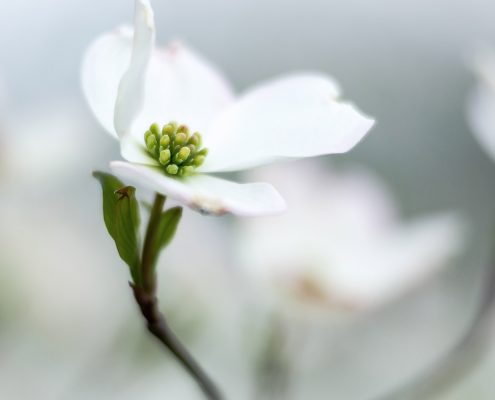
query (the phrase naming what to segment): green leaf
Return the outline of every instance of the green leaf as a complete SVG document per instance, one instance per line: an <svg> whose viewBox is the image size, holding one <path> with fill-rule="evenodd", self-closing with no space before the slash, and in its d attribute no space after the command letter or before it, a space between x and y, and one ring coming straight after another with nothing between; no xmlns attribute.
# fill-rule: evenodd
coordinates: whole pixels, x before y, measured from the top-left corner
<svg viewBox="0 0 495 400"><path fill-rule="evenodd" d="M115 194L118 197L115 208L115 235L114 239L121 257L129 266L134 271L139 265L140 256L139 255L139 237L138 233L139 225L139 213L135 196L135 188L127 186L116 191Z"/></svg>
<svg viewBox="0 0 495 400"><path fill-rule="evenodd" d="M158 230L158 237L160 241L160 250L166 247L172 240L175 234L182 215L182 207L174 207L162 213Z"/></svg>
<svg viewBox="0 0 495 400"><path fill-rule="evenodd" d="M111 237L115 239L115 223L114 212L118 198L115 194L115 192L125 186L123 183L114 176L106 173L95 171L97 172L93 172L93 176L100 181L102 187L103 197L103 215L105 224L109 233Z"/></svg>
<svg viewBox="0 0 495 400"><path fill-rule="evenodd" d="M169 209L161 214L159 223L157 229L157 231L153 245L152 253L153 255L153 265L155 265L159 255L162 250L167 247L172 240L175 234L182 215L182 207L174 207Z"/></svg>
<svg viewBox="0 0 495 400"><path fill-rule="evenodd" d="M101 172L94 172L93 176L98 179L102 187L103 197L103 215L106 227L110 235L114 241L121 259L129 266L134 282L138 284L139 278L139 267L140 263L139 244L139 227L140 223L138 203L135 196L135 188L125 185L113 175Z"/></svg>

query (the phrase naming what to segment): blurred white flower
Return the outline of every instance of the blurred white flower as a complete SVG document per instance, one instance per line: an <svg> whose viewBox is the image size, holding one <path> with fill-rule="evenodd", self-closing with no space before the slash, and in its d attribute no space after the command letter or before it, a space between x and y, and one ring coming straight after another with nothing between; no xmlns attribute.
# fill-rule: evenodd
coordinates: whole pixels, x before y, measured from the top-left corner
<svg viewBox="0 0 495 400"><path fill-rule="evenodd" d="M468 99L467 115L469 123L473 132L488 155L495 159L495 51L486 47L478 51L474 61L474 67L477 77L477 83L475 88Z"/></svg>
<svg viewBox="0 0 495 400"><path fill-rule="evenodd" d="M265 183L239 184L212 176L204 173L232 171L248 168L282 159L293 159L348 151L365 135L374 122L360 113L352 106L338 101L340 92L335 82L324 75L309 73L286 76L257 86L236 99L230 86L216 69L193 51L177 43L172 44L167 48L155 47L155 28L152 8L147 0L136 0L134 35L131 28L124 27L103 35L94 42L86 53L82 70L83 89L92 111L105 129L120 140L122 156L129 162L112 161L111 168L115 173L138 182L198 210L212 214L232 213L243 216L271 214L285 210L285 202L271 185ZM184 123L202 134L209 153L205 159L198 148L199 139L178 141L172 134L162 136L158 128L150 129L150 123L171 121Z"/></svg>
<svg viewBox="0 0 495 400"><path fill-rule="evenodd" d="M329 172L322 166L304 164L291 167L275 167L258 172L257 176L275 183L289 202L289 211L282 216L259 220L246 221L242 226L239 244L242 256L243 270L262 293L291 306L291 310L300 306L305 310L328 311L359 311L375 307L401 294L445 265L460 249L463 242L463 226L458 217L452 214L436 215L401 223L392 197L382 182L368 172L353 170L342 172Z"/></svg>

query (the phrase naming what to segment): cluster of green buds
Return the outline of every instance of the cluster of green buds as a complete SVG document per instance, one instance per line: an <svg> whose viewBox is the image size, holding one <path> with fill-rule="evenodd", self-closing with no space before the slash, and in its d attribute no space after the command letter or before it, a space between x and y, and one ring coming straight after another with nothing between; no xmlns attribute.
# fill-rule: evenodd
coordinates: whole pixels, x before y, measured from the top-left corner
<svg viewBox="0 0 495 400"><path fill-rule="evenodd" d="M168 175L177 176L188 176L193 174L196 167L202 165L208 152L207 148L201 148L202 142L201 135L197 132L190 134L189 129L186 125L178 125L174 122L170 122L161 129L156 123L152 124L149 129L145 132L144 137L146 148L149 154L163 166L164 170Z"/></svg>

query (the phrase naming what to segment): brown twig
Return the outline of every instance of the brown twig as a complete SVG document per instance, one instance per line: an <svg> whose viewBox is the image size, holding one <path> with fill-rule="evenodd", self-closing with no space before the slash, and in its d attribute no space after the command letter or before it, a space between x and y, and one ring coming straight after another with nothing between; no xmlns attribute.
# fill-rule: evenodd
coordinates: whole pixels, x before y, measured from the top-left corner
<svg viewBox="0 0 495 400"><path fill-rule="evenodd" d="M134 296L143 316L147 322L147 327L150 333L158 339L176 358L196 381L206 396L210 400L222 400L222 395L215 385L169 327L164 316L159 310L158 301L156 295L157 281L155 271L155 263L158 256L155 252L154 245L161 216L165 201L165 197L157 193L151 212L144 243L140 273L141 284L129 284L133 290Z"/></svg>
<svg viewBox="0 0 495 400"><path fill-rule="evenodd" d="M149 332L153 335L174 355L197 382L209 400L221 400L222 396L214 384L180 341L172 331L168 325L164 317L159 311L157 299L156 297L147 293L142 289L131 284L134 294L135 299L139 306L142 314L146 320Z"/></svg>

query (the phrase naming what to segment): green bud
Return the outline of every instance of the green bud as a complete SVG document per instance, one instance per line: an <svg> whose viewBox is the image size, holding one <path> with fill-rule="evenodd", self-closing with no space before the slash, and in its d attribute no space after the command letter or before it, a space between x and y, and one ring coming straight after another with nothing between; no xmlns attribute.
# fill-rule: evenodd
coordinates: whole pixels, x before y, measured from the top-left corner
<svg viewBox="0 0 495 400"><path fill-rule="evenodd" d="M162 136L160 140L160 146L167 148L170 142L170 137L166 134Z"/></svg>
<svg viewBox="0 0 495 400"><path fill-rule="evenodd" d="M181 132L186 134L186 137L189 133L189 128L185 125L179 125L177 129L177 133L181 133Z"/></svg>
<svg viewBox="0 0 495 400"><path fill-rule="evenodd" d="M194 167L192 166L184 166L180 168L180 175L183 176L189 176L193 174L194 172Z"/></svg>
<svg viewBox="0 0 495 400"><path fill-rule="evenodd" d="M177 129L176 123L172 122L170 122L163 127L162 131L162 135L166 135L171 136L176 133L176 127Z"/></svg>
<svg viewBox="0 0 495 400"><path fill-rule="evenodd" d="M182 145L186 142L187 138L187 135L183 132L178 132L176 135L174 143L177 145Z"/></svg>
<svg viewBox="0 0 495 400"><path fill-rule="evenodd" d="M157 144L157 140L156 136L152 135L150 135L146 140L146 146L149 151L153 152L155 149Z"/></svg>
<svg viewBox="0 0 495 400"><path fill-rule="evenodd" d="M202 140L201 139L201 135L197 132L196 132L189 138L188 143L193 145L200 148Z"/></svg>
<svg viewBox="0 0 495 400"><path fill-rule="evenodd" d="M205 157L206 156L200 155L196 155L193 160L193 163L195 167L199 167L200 166L204 163Z"/></svg>
<svg viewBox="0 0 495 400"><path fill-rule="evenodd" d="M160 129L158 125L159 124L153 123L150 127L150 129L149 129L151 132L152 133L158 137L160 136Z"/></svg>
<svg viewBox="0 0 495 400"><path fill-rule="evenodd" d="M171 153L169 149L165 149L160 152L159 161L162 165L168 165L166 164L170 161L171 155Z"/></svg>
<svg viewBox="0 0 495 400"><path fill-rule="evenodd" d="M171 175L176 175L178 173L179 169L179 167L178 166L174 164L171 164L166 167L166 172Z"/></svg>
<svg viewBox="0 0 495 400"><path fill-rule="evenodd" d="M144 142L146 149L150 156L160 164L167 175L178 176L184 177L194 174L195 169L204 163L208 150L201 148L202 140L201 135L197 132L191 135L189 133L189 128L185 125L178 125L174 122L169 122L160 129L159 125L155 123L151 125L148 130L144 133Z"/></svg>
<svg viewBox="0 0 495 400"><path fill-rule="evenodd" d="M176 161L180 163L186 161L189 156L191 152L189 148L187 147L182 147L176 155L175 160Z"/></svg>

